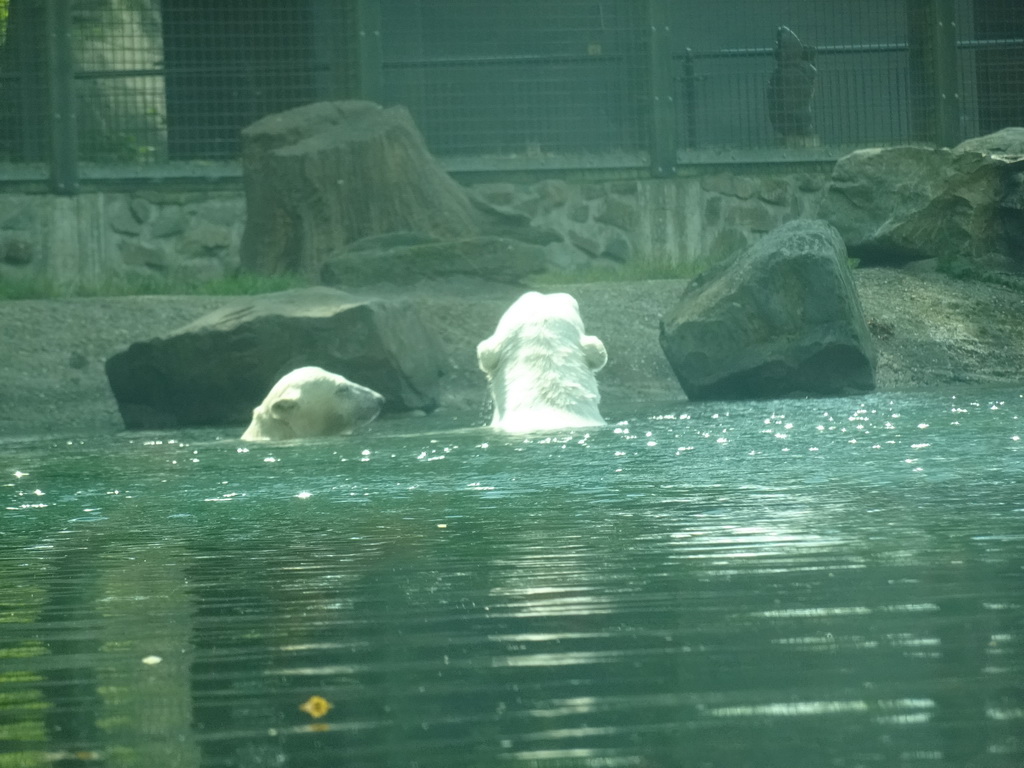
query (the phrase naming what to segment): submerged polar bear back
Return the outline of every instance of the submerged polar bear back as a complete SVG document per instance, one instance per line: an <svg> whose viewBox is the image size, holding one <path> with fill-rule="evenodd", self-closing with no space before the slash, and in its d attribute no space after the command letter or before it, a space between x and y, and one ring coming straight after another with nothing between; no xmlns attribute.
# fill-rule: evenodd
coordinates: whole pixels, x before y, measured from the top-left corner
<svg viewBox="0 0 1024 768"><path fill-rule="evenodd" d="M262 403L254 409L251 423L240 439L246 440L276 440L348 434L376 418L385 399L377 392L319 367L308 366L293 370L281 378L272 388Z"/></svg>
<svg viewBox="0 0 1024 768"><path fill-rule="evenodd" d="M494 410L491 427L511 432L523 432L604 425L599 409L600 398L595 373L607 363L607 352L599 338L586 334L575 298L565 293L546 294L527 292L511 305L501 318L493 335L478 344L477 352L479 367L487 374Z"/></svg>

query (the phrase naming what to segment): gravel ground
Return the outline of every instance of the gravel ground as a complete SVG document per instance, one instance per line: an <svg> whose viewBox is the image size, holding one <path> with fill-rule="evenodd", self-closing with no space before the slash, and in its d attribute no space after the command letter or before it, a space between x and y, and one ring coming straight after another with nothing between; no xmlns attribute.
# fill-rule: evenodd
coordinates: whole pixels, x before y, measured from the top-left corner
<svg viewBox="0 0 1024 768"><path fill-rule="evenodd" d="M80 299L0 301L0 438L33 435L66 435L118 432L124 429L104 372L104 360L133 342L164 335L225 304L242 300L236 297L184 296L142 296ZM867 320L879 346L878 389L889 390L943 386L962 382L1007 384L1024 382L1024 293L993 285L952 280L939 274L864 268L854 273ZM668 280L625 283L593 283L545 289L570 291L578 298L587 330L604 340L611 360L598 377L605 403L684 397L659 347L658 319L675 301L686 282ZM450 355L451 371L445 379L442 409L484 411L487 385L475 362L475 344L490 334L503 311L522 290L511 287L448 284L403 292L438 332Z"/></svg>

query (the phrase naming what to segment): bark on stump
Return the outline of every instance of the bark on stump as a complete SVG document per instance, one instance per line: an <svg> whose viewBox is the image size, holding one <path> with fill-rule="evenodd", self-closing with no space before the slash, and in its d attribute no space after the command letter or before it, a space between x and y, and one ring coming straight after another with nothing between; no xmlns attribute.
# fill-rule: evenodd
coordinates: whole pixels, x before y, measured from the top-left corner
<svg viewBox="0 0 1024 768"><path fill-rule="evenodd" d="M485 217L463 189L434 160L406 108L398 106L387 108L361 101L315 103L262 119L243 130L243 167L248 218L241 245L241 269L264 274L298 273L317 278L323 260L346 244L368 236L403 231L424 233L442 239L465 237L480 233Z"/></svg>

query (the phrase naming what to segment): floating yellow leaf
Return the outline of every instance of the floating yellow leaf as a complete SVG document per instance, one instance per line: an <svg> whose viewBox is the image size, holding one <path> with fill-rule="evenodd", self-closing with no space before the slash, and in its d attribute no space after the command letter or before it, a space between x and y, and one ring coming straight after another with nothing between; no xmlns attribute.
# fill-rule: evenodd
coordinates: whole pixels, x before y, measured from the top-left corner
<svg viewBox="0 0 1024 768"><path fill-rule="evenodd" d="M323 717L333 706L328 700L318 695L313 695L298 708L307 713L312 717L317 719Z"/></svg>

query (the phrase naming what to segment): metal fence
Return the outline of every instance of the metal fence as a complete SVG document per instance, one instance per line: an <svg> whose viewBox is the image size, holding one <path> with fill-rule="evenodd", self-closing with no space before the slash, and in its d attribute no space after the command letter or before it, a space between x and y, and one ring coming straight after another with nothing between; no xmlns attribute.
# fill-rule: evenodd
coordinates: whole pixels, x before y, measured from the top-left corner
<svg viewBox="0 0 1024 768"><path fill-rule="evenodd" d="M73 192L79 179L166 174L183 161L236 161L243 127L265 115L321 99L360 98L408 106L434 154L454 169L553 168L634 168L660 174L686 163L835 157L853 147L921 141L949 145L969 136L1024 122L1024 4L1016 0L739 0L722 3L672 0L248 0L0 0L0 180L43 174L58 191Z"/></svg>

